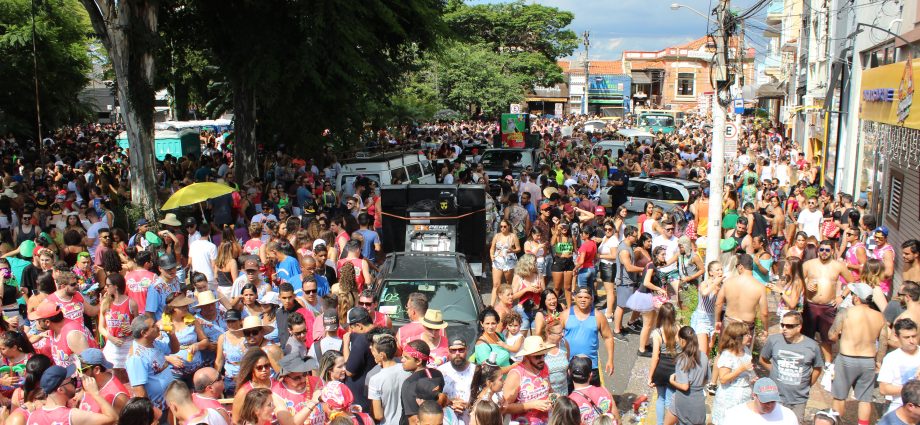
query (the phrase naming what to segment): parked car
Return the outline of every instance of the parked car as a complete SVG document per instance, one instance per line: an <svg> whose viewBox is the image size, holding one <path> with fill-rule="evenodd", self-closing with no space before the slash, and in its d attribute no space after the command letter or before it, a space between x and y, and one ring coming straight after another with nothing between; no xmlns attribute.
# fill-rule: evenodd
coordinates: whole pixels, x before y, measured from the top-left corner
<svg viewBox="0 0 920 425"><path fill-rule="evenodd" d="M627 185L627 202L624 204L629 212L637 214L643 213L646 203L650 201L661 208L667 213L678 207L686 206L689 200L691 191L700 189L699 183L688 180L666 177L637 177L630 179ZM608 208L612 208L610 190L601 191L601 204Z"/></svg>
<svg viewBox="0 0 920 425"><path fill-rule="evenodd" d="M387 255L378 275L375 288L379 303L378 311L388 315L391 319L395 330L410 322L405 307L410 293L420 292L428 298L429 308L442 311L444 321L449 324L446 330L448 341L457 338L464 340L471 348L480 333L478 316L484 307L478 284L464 255L459 253L427 253L399 252Z"/></svg>
<svg viewBox="0 0 920 425"><path fill-rule="evenodd" d="M613 157L618 159L620 150L625 152L626 148L630 143L628 140L603 140L598 142L593 145L593 150L601 149L603 151L610 150Z"/></svg>

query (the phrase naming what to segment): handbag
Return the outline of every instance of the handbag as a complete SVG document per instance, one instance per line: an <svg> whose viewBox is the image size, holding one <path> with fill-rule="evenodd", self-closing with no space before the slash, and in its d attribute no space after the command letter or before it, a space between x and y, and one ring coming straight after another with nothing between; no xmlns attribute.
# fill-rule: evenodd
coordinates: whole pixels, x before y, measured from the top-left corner
<svg viewBox="0 0 920 425"><path fill-rule="evenodd" d="M657 387L670 386L670 376L675 373L676 363L675 357L666 353L659 353L659 358L658 363L652 375L652 381Z"/></svg>

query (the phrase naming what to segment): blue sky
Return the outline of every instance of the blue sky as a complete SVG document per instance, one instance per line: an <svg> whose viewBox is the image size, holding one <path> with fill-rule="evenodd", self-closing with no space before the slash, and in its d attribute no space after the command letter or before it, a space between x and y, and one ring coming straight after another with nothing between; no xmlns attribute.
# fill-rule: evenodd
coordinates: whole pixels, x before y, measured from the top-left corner
<svg viewBox="0 0 920 425"><path fill-rule="evenodd" d="M706 34L707 20L685 7L675 11L669 7L675 0L528 0L528 1L573 12L575 16L570 28L580 35L585 30L590 31L591 39L590 55L592 59L601 60L619 59L623 50L656 50L682 43L701 37ZM680 0L679 3L689 6L707 15L719 0ZM763 50L763 38L759 35L762 31L753 30L752 40L746 40L759 51ZM731 8L747 9L757 0L738 0L732 2ZM494 3L502 0L472 0L470 4ZM765 15L765 10L756 15L762 20ZM583 53L580 48L573 54L578 57Z"/></svg>

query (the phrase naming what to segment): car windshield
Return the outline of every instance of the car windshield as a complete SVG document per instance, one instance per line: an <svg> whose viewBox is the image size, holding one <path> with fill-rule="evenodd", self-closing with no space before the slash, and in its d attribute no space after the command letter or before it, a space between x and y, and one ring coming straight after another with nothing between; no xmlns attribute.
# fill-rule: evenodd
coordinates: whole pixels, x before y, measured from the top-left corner
<svg viewBox="0 0 920 425"><path fill-rule="evenodd" d="M482 156L480 162L487 168L504 168L504 161L508 161L511 166L517 168L524 167L523 160L523 155L521 151L511 151L493 150L491 151L486 151Z"/></svg>
<svg viewBox="0 0 920 425"><path fill-rule="evenodd" d="M470 287L467 282L459 280L389 280L384 282L380 298L379 311L387 315L395 322L409 322L405 307L411 293L416 292L424 294L429 299L429 308L441 310L445 321L457 321L471 323L477 323L477 312Z"/></svg>
<svg viewBox="0 0 920 425"><path fill-rule="evenodd" d="M668 127L674 126L674 119L669 116L656 116L652 115L643 117L641 125L649 126Z"/></svg>

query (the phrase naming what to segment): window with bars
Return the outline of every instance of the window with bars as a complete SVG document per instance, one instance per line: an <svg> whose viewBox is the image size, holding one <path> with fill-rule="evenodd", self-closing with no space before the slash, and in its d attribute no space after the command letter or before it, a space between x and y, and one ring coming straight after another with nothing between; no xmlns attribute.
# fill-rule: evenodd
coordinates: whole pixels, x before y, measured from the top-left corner
<svg viewBox="0 0 920 425"><path fill-rule="evenodd" d="M695 90L695 73L678 73L677 75L676 96L694 96Z"/></svg>

